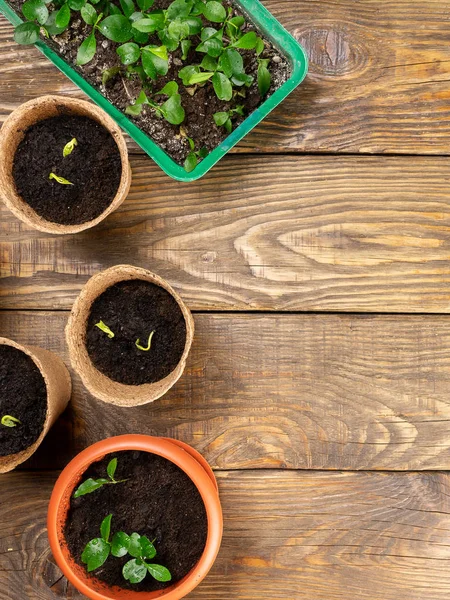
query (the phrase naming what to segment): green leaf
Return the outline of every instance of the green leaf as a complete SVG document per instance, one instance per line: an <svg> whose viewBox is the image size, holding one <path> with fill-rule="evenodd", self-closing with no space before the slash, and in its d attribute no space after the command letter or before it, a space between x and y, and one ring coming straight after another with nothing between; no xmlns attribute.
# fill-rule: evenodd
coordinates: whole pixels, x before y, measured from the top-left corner
<svg viewBox="0 0 450 600"><path fill-rule="evenodd" d="M166 15L167 21L172 21L179 17L183 18L188 16L193 8L194 4L191 0L175 0L168 7Z"/></svg>
<svg viewBox="0 0 450 600"><path fill-rule="evenodd" d="M170 97L177 93L179 88L178 84L174 81L170 81L158 92L156 93L166 95Z"/></svg>
<svg viewBox="0 0 450 600"><path fill-rule="evenodd" d="M232 122L230 118L225 122L224 126L227 132L230 133L232 132Z"/></svg>
<svg viewBox="0 0 450 600"><path fill-rule="evenodd" d="M271 76L268 67L261 63L260 62L257 73L258 89L261 97L264 97L270 89L271 81Z"/></svg>
<svg viewBox="0 0 450 600"><path fill-rule="evenodd" d="M130 17L135 11L135 6L133 0L120 0L120 3L123 13L126 17Z"/></svg>
<svg viewBox="0 0 450 600"><path fill-rule="evenodd" d="M197 35L201 32L203 25L203 24L200 18L191 16L185 20L185 23L188 24L189 28L189 34L190 36Z"/></svg>
<svg viewBox="0 0 450 600"><path fill-rule="evenodd" d="M133 39L137 44L141 45L145 45L148 43L150 34L134 30L133 33Z"/></svg>
<svg viewBox="0 0 450 600"><path fill-rule="evenodd" d="M151 8L153 5L155 1L156 0L137 0L137 3L140 9L144 12Z"/></svg>
<svg viewBox="0 0 450 600"><path fill-rule="evenodd" d="M181 98L180 94L174 94L160 107L166 120L170 123L174 125L180 124L184 121L185 115L185 111L181 104ZM149 344L151 340L149 337Z"/></svg>
<svg viewBox="0 0 450 600"><path fill-rule="evenodd" d="M22 12L28 21L38 21L41 25L45 24L49 16L49 12L45 3L41 0L27 0L22 7Z"/></svg>
<svg viewBox="0 0 450 600"><path fill-rule="evenodd" d="M122 43L129 41L133 34L130 20L123 15L112 15L105 18L98 26L101 33L107 38L115 42Z"/></svg>
<svg viewBox="0 0 450 600"><path fill-rule="evenodd" d="M111 554L114 556L119 558L126 555L128 551L130 544L130 537L126 533L122 532L116 532L112 538L111 549Z"/></svg>
<svg viewBox="0 0 450 600"><path fill-rule="evenodd" d="M90 572L98 568L104 564L108 557L110 552L110 544L101 538L95 538L87 544L82 554L81 559L83 563L87 564L87 570Z"/></svg>
<svg viewBox="0 0 450 600"><path fill-rule="evenodd" d="M242 74L233 75L231 79L232 83L237 86L241 87L241 86L245 85L248 87L252 84L254 80L253 76L245 74L246 73L240 73Z"/></svg>
<svg viewBox="0 0 450 600"><path fill-rule="evenodd" d="M97 327L102 331L107 334L107 335L110 339L114 338L115 335L109 327L101 320L99 322L94 325Z"/></svg>
<svg viewBox="0 0 450 600"><path fill-rule="evenodd" d="M192 45L192 41L190 40L182 40L181 43L181 48L182 54L181 58L183 61L186 60L190 49Z"/></svg>
<svg viewBox="0 0 450 600"><path fill-rule="evenodd" d="M234 47L242 49L253 49L257 46L258 38L255 32L249 32L244 34L241 38L234 43Z"/></svg>
<svg viewBox="0 0 450 600"><path fill-rule="evenodd" d="M217 30L211 27L206 27L204 28L203 28L200 35L201 41L205 41L215 36L218 36L220 40L220 32Z"/></svg>
<svg viewBox="0 0 450 600"><path fill-rule="evenodd" d="M141 554L142 550L141 548L140 541L141 536L137 533L132 533L130 537L130 542L129 546L128 551L130 555L136 558L142 558Z"/></svg>
<svg viewBox="0 0 450 600"><path fill-rule="evenodd" d="M214 36L206 40L197 46L196 51L203 53L207 53L209 55L213 57L219 57L223 50L223 41L217 37Z"/></svg>
<svg viewBox="0 0 450 600"><path fill-rule="evenodd" d="M210 79L214 76L214 72L201 72L199 73L194 73L189 79L188 85L193 85L197 83L202 83L209 80Z"/></svg>
<svg viewBox="0 0 450 600"><path fill-rule="evenodd" d="M56 15L55 22L56 26L60 27L65 29L68 25L70 21L71 15L70 9L67 3L62 5L62 6L58 11Z"/></svg>
<svg viewBox="0 0 450 600"><path fill-rule="evenodd" d="M79 48L77 53L76 64L80 66L84 65L91 61L96 53L96 49L97 45L94 30L82 43Z"/></svg>
<svg viewBox="0 0 450 600"><path fill-rule="evenodd" d="M152 33L158 30L163 24L163 15L159 14L148 14L144 18L136 20L132 24L133 28L134 28L141 32L148 33Z"/></svg>
<svg viewBox="0 0 450 600"><path fill-rule="evenodd" d="M152 542L145 536L141 536L140 538L141 552L141 557L147 559L153 559L156 555L157 553L155 548Z"/></svg>
<svg viewBox="0 0 450 600"><path fill-rule="evenodd" d="M145 50L147 50L159 58L165 61L168 61L168 52L166 47L164 46L156 47L158 46L147 46L146 45Z"/></svg>
<svg viewBox="0 0 450 600"><path fill-rule="evenodd" d="M217 61L216 59L206 54L203 58L201 63L200 64L200 65L203 69L207 71L211 71L215 72L218 66Z"/></svg>
<svg viewBox="0 0 450 600"><path fill-rule="evenodd" d="M109 514L108 516L104 518L101 524L100 529L101 534L102 538L105 542L109 542L110 533L111 527L112 514Z"/></svg>
<svg viewBox="0 0 450 600"><path fill-rule="evenodd" d="M130 105L126 107L125 112L127 114L135 117L140 115L142 111L143 106L140 104L133 104L135 105Z"/></svg>
<svg viewBox="0 0 450 600"><path fill-rule="evenodd" d="M64 30L66 28L61 28L56 26L56 14L58 14L54 11L50 13L48 18L44 26L48 33L48 34L52 36L61 34Z"/></svg>
<svg viewBox="0 0 450 600"><path fill-rule="evenodd" d="M119 56L121 60L122 64L127 65L132 64L138 61L140 57L140 50L139 46L135 43L131 42L127 42L116 49L116 51Z"/></svg>
<svg viewBox="0 0 450 600"><path fill-rule="evenodd" d="M17 426L17 424L21 424L20 420L10 415L4 415L1 419L0 423L4 426L9 427L7 428L12 428Z"/></svg>
<svg viewBox="0 0 450 600"><path fill-rule="evenodd" d="M172 578L170 571L165 567L161 565L155 564L146 564L146 567L149 572L157 581L164 582L170 581Z"/></svg>
<svg viewBox="0 0 450 600"><path fill-rule="evenodd" d="M119 66L116 66L103 70L102 75L102 85L105 86L108 81L117 75L120 71L120 67Z"/></svg>
<svg viewBox="0 0 450 600"><path fill-rule="evenodd" d="M212 78L212 82L214 87L215 92L218 98L225 101L230 101L232 97L232 86L230 80L222 73L216 72Z"/></svg>
<svg viewBox="0 0 450 600"><path fill-rule="evenodd" d="M57 176L54 172L50 173L49 178L50 180L54 180L60 184L67 185L75 185L66 179L60 176Z"/></svg>
<svg viewBox="0 0 450 600"><path fill-rule="evenodd" d="M68 0L67 2L69 6L69 8L75 11L80 11L83 6L85 5L86 1L87 0Z"/></svg>
<svg viewBox="0 0 450 600"><path fill-rule="evenodd" d="M245 19L241 16L237 16L232 18L227 21L226 30L229 37L234 41L237 36L240 32L240 30L245 23Z"/></svg>
<svg viewBox="0 0 450 600"><path fill-rule="evenodd" d="M123 577L128 581L133 584L139 583L145 578L147 573L147 569L145 565L140 560L139 563L136 559L132 559L125 564L122 570Z"/></svg>
<svg viewBox="0 0 450 600"><path fill-rule="evenodd" d="M38 25L34 23L30 22L24 22L17 26L14 31L14 41L19 44L26 45L33 44L37 42L39 38L39 34L40 30Z"/></svg>
<svg viewBox="0 0 450 600"><path fill-rule="evenodd" d="M114 476L117 468L118 460L117 458L114 458L108 463L107 468L107 473L110 479L114 481Z"/></svg>
<svg viewBox="0 0 450 600"><path fill-rule="evenodd" d="M82 7L81 12L81 16L85 23L89 25L94 25L97 19L97 12L91 4L87 3Z"/></svg>
<svg viewBox="0 0 450 600"><path fill-rule="evenodd" d="M190 32L189 24L178 19L177 20L170 22L168 26L168 33L171 38L179 41L189 36Z"/></svg>
<svg viewBox="0 0 450 600"><path fill-rule="evenodd" d="M165 75L168 71L168 60L161 57L167 54L167 50L164 46L159 47L146 46L142 48L142 65L146 74L151 78L155 80L158 75Z"/></svg>
<svg viewBox="0 0 450 600"><path fill-rule="evenodd" d="M265 46L264 42L262 38L258 37L257 42L255 49L257 56L258 56L264 51L265 47Z"/></svg>
<svg viewBox="0 0 450 600"><path fill-rule="evenodd" d="M184 165L185 171L189 173L193 171L197 165L198 164L198 160L197 156L195 152L191 151L187 156L185 160Z"/></svg>
<svg viewBox="0 0 450 600"><path fill-rule="evenodd" d="M244 68L243 59L240 53L236 50L232 48L227 48L220 57L219 62L219 66L223 71L227 77L240 74L244 72Z"/></svg>
<svg viewBox="0 0 450 600"><path fill-rule="evenodd" d="M206 155L207 157L209 153L206 147L202 147L198 152L198 156L202 158L206 158Z"/></svg>
<svg viewBox="0 0 450 600"><path fill-rule="evenodd" d="M77 139L73 138L64 146L63 151L63 157L66 157L70 155L78 144Z"/></svg>
<svg viewBox="0 0 450 600"><path fill-rule="evenodd" d="M208 1L203 9L203 13L206 19L212 22L217 23L222 23L226 18L226 11L223 5L219 2L215 0Z"/></svg>
<svg viewBox="0 0 450 600"><path fill-rule="evenodd" d="M74 499L84 495L91 493L96 490L102 487L104 484L99 481L101 480L96 480L89 478L81 484L77 489L74 494Z"/></svg>
<svg viewBox="0 0 450 600"><path fill-rule="evenodd" d="M182 81L185 86L189 85L189 81L192 75L196 73L199 73L200 69L197 65L189 65L179 70L178 75Z"/></svg>
<svg viewBox="0 0 450 600"><path fill-rule="evenodd" d="M122 12L120 8L114 4L110 2L108 2L107 5L107 9L104 9L108 11L109 11L109 15L122 15Z"/></svg>
<svg viewBox="0 0 450 600"><path fill-rule="evenodd" d="M213 115L213 118L217 126L223 126L229 118L229 113L227 112L218 112Z"/></svg>

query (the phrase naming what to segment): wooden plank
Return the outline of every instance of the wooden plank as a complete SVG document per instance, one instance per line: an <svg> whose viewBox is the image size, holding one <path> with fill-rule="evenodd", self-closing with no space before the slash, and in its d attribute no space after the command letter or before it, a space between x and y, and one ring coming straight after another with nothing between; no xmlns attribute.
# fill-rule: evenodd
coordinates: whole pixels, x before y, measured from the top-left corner
<svg viewBox="0 0 450 600"><path fill-rule="evenodd" d="M223 472L217 474L224 512L224 539L217 561L208 577L189 597L193 599L220 600L227 598L253 600L269 599L322 600L447 600L450 594L450 515L450 479L448 474L394 474L291 472ZM54 472L39 473L17 472L2 477L0 492L0 580L9 600L52 600L56 597L77 600L83 599L65 580L53 562L48 546L45 523L47 503L56 476Z"/></svg>
<svg viewBox="0 0 450 600"><path fill-rule="evenodd" d="M409 0L382 2L371 0L331 0L325 3L321 0L268 0L264 3L282 23L306 48L310 58L310 73L306 82L253 133L238 146L239 152L324 152L409 153L449 154L450 150L450 100L447 4L439 0ZM33 48L20 47L12 42L12 28L0 17L0 119L4 117L20 103L45 93L60 93L84 97L81 93Z"/></svg>
<svg viewBox="0 0 450 600"><path fill-rule="evenodd" d="M3 204L0 208L0 307L5 308L69 309L89 275L120 262L148 267L169 280L194 310L258 310L449 313L450 309L450 229L449 158L365 157L229 157L200 182L184 184L169 179L144 157L132 157L133 181L130 195L120 209L97 228L75 236L55 236L34 231L19 223Z"/></svg>
<svg viewBox="0 0 450 600"><path fill-rule="evenodd" d="M221 315L197 314L195 340L184 376L166 396L152 404L127 411L95 400L85 390L78 377L74 377L74 395L69 409L54 428L28 467L44 469L60 468L77 452L94 442L109 436L131 432L173 437L186 441L203 453L215 469L281 468L304 469L376 470L447 469L450 461L450 405L448 392L450 383L450 321L442 317L379 317L324 315ZM19 312L0 312L0 334L23 342L49 348L68 360L63 334L67 313Z"/></svg>

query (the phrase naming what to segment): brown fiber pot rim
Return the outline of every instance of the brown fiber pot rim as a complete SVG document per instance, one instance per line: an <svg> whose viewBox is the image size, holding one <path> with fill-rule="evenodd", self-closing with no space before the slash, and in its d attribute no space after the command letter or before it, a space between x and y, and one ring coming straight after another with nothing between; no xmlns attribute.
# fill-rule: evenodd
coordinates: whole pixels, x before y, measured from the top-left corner
<svg viewBox="0 0 450 600"><path fill-rule="evenodd" d="M63 470L56 483L51 496L48 512L48 533L51 550L58 565L64 574L78 590L92 600L153 600L159 598L166 600L180 600L193 590L205 577L215 562L220 547L223 530L223 517L216 482L211 469L202 456L195 450L186 444L171 439L135 434L129 434L106 439L90 446L75 457ZM140 450L156 454L170 460L187 474L196 486L203 500L206 509L208 525L207 541L204 551L197 565L180 581L163 590L152 592L137 592L109 586L87 574L86 570L77 564L71 556L64 538L64 529L70 504L70 499L83 474L92 463L111 453L125 450Z"/></svg>
<svg viewBox="0 0 450 600"><path fill-rule="evenodd" d="M104 111L92 103L74 98L52 95L47 95L26 102L13 111L6 119L0 131L0 196L6 205L16 217L31 227L47 233L60 234L71 234L80 232L95 226L120 206L128 194L131 182L131 171L125 139L119 127ZM108 207L96 218L81 224L71 225L58 224L47 220L37 214L17 193L12 171L14 156L20 142L23 138L27 129L33 124L46 118L58 115L62 112L86 116L98 122L106 128L115 140L121 156L122 171L120 183L116 195Z"/></svg>
<svg viewBox="0 0 450 600"><path fill-rule="evenodd" d="M0 337L0 345L6 345L17 349L30 357L39 370L44 380L46 388L46 414L44 424L37 440L28 447L17 453L4 456L0 456L0 473L5 473L12 470L32 456L41 444L46 435L56 419L64 410L70 398L71 392L71 379L66 367L60 358L56 355L44 349L32 346L26 346L18 343L8 338Z"/></svg>
<svg viewBox="0 0 450 600"><path fill-rule="evenodd" d="M153 401L161 397L176 383L183 373L194 336L195 325L192 315L180 296L170 285L166 280L146 269L129 265L116 265L97 274L90 278L75 301L66 328L66 340L68 345L70 358L73 367L80 376L87 389L97 398L105 402L128 407L142 405ZM108 288L118 282L139 279L150 282L163 288L174 298L183 314L186 325L186 340L184 350L181 358L175 369L164 378L156 382L139 385L130 385L117 382L100 372L93 364L86 348L86 328L92 305L96 298Z"/></svg>

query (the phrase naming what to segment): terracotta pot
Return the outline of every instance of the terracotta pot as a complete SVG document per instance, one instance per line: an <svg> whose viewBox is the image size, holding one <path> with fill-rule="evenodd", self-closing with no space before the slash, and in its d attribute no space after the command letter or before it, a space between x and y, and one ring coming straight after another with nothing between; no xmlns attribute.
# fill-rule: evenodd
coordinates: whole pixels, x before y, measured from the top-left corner
<svg viewBox="0 0 450 600"><path fill-rule="evenodd" d="M62 472L55 485L50 501L48 513L48 533L51 550L58 565L64 574L78 590L92 600L152 600L156 598L167 600L178 600L184 597L196 587L208 573L214 563L220 547L223 529L223 519L217 486L212 470L201 455L191 447L175 440L141 435L124 435L103 440L89 447L74 458ZM184 471L197 487L205 505L208 523L208 531L205 549L197 565L179 582L163 590L152 592L136 592L108 586L87 573L85 569L77 564L69 553L63 534L72 494L82 478L83 474L92 462L100 460L107 454L126 450L139 450L153 453L168 459Z"/></svg>
<svg viewBox="0 0 450 600"><path fill-rule="evenodd" d="M180 378L184 370L187 357L194 337L194 321L189 310L181 298L167 282L157 275L142 268L125 265L119 265L108 269L94 276L87 282L74 304L66 328L66 338L69 349L70 359L73 367L80 376L87 389L97 398L105 402L127 407L142 405L153 401L165 394ZM186 324L186 341L183 354L177 366L171 373L161 380L154 383L138 385L129 385L116 382L99 371L92 362L88 353L85 342L87 322L89 317L92 304L98 296L104 292L107 288L121 281L139 279L150 282L162 287L171 294L178 304L184 316Z"/></svg>
<svg viewBox="0 0 450 600"><path fill-rule="evenodd" d="M41 231L57 234L73 234L95 226L120 206L123 200L127 197L131 181L131 172L125 140L119 127L103 110L88 102L68 97L48 95L26 102L11 113L4 123L0 133L0 196L15 216L28 225ZM74 115L80 115L88 117L96 121L105 127L116 141L122 159L122 175L117 193L113 200L103 213L93 220L81 224L71 225L58 224L47 220L37 214L17 193L12 171L15 153L28 128L35 123L44 119L68 113Z"/></svg>
<svg viewBox="0 0 450 600"><path fill-rule="evenodd" d="M64 410L71 396L71 379L68 371L62 360L56 355L44 349L30 346L23 346L11 340L0 337L0 345L5 345L13 347L23 352L29 356L37 366L45 381L47 392L47 411L43 429L37 440L30 446L24 450L15 454L0 457L0 473L5 473L12 470L27 459L35 452L54 423L59 416Z"/></svg>

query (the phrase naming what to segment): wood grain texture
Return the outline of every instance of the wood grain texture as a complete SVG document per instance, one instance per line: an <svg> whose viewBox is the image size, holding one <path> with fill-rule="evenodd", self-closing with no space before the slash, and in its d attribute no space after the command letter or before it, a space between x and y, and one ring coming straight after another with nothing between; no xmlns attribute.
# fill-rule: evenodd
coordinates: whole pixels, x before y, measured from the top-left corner
<svg viewBox="0 0 450 600"><path fill-rule="evenodd" d="M259 600L263 597L270 599L323 600L447 600L450 594L450 501L450 479L448 474L402 474L262 472L218 472L219 487L224 511L224 539L217 561L208 577L188 598L201 600ZM53 562L48 546L45 524L47 504L56 476L54 472L41 473L17 472L2 477L0 492L0 580L2 599L15 600L82 600L82 596L69 586Z"/></svg>
<svg viewBox="0 0 450 600"><path fill-rule="evenodd" d="M62 468L72 456L88 445L106 437L131 432L173 437L186 441L202 452L215 469L265 468L375 470L448 469L450 464L450 321L442 317L378 317L321 315L221 315L197 314L196 335L185 373L173 389L161 399L149 405L126 410L94 400L86 391L77 376L73 377L74 393L70 406L41 446L28 468ZM62 334L68 313L9 312L0 312L0 333L21 342L47 347L68 360Z"/></svg>
<svg viewBox="0 0 450 600"><path fill-rule="evenodd" d="M324 152L409 153L450 154L450 52L448 42L448 5L440 0L407 0L383 2L376 0L301 0L268 0L264 3L280 21L306 47L310 60L310 73L305 83L236 148L241 152ZM60 93L83 97L82 93L72 84L35 49L16 45L12 41L12 27L0 16L0 120L20 103L45 93Z"/></svg>
<svg viewBox="0 0 450 600"><path fill-rule="evenodd" d="M449 313L450 307L450 196L449 192L450 158L370 157L230 157L198 183L182 184L169 179L144 157L132 157L133 180L130 195L119 210L94 229L74 236L54 236L34 231L21 224L4 206L0 206L0 308L69 309L89 276L115 264L126 263L149 268L170 281L193 310L257 310Z"/></svg>

